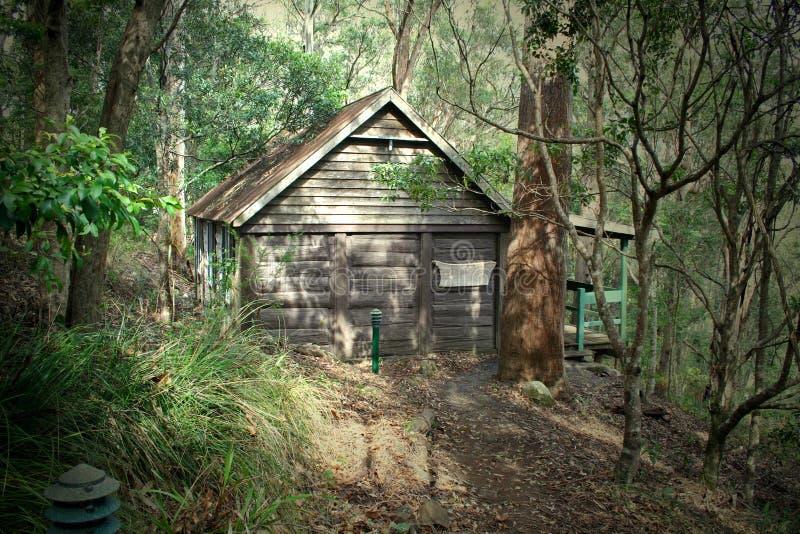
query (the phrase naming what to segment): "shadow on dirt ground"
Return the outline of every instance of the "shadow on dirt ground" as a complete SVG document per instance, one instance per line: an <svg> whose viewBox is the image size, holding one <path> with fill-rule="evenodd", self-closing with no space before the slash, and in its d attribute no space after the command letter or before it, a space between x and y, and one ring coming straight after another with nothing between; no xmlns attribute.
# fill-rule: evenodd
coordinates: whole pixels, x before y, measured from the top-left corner
<svg viewBox="0 0 800 534"><path fill-rule="evenodd" d="M322 532L408 532L413 531L508 532L757 532L768 528L763 516L743 506L732 491L706 492L698 483L703 439L701 422L664 403L666 418L644 420L645 447L642 471L634 485L620 486L612 481L611 472L620 447L623 419L613 413L621 398L621 381L613 369L593 369L581 364L568 364L569 396L552 407L535 406L522 395L520 387L495 381L496 357L453 353L426 357L386 359L379 375L372 375L367 364L344 364L328 358L295 355L305 372L327 382L333 394L330 426L319 439L319 474L309 474L311 492L320 498L319 518L312 530ZM791 483L792 491L783 496L785 510L798 506L797 483ZM734 482L725 477L723 488Z"/></svg>

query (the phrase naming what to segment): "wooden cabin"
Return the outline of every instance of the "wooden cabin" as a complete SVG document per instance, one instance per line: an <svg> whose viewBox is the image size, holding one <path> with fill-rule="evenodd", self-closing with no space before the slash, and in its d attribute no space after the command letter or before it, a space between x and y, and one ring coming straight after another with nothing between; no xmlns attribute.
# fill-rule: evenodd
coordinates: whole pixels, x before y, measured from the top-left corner
<svg viewBox="0 0 800 534"><path fill-rule="evenodd" d="M221 291L221 273L232 264L238 267L232 298L262 304L256 318L271 334L288 337L292 343L312 342L347 358L369 355L371 335L370 312L375 308L382 310L381 354L409 354L456 350L494 352L499 345L503 262L509 227L508 202L481 179L463 188L463 177L469 173L468 165L453 147L439 135L392 89L385 89L345 106L313 139L275 154L266 155L213 188L187 211L195 220L195 263L200 298L205 301ZM426 211L405 193L393 191L373 179L373 165L390 162L408 164L421 155L440 157L447 163L438 186L446 190L445 199Z"/></svg>

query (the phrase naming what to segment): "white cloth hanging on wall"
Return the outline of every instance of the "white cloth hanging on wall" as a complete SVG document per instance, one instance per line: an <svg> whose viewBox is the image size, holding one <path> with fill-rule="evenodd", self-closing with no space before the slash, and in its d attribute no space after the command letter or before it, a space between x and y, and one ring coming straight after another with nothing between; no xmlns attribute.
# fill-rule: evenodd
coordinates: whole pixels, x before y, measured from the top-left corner
<svg viewBox="0 0 800 534"><path fill-rule="evenodd" d="M433 261L440 273L439 283L439 287L459 287L482 286L488 285L491 274L496 264L494 261L486 261L462 263L450 263L439 261Z"/></svg>

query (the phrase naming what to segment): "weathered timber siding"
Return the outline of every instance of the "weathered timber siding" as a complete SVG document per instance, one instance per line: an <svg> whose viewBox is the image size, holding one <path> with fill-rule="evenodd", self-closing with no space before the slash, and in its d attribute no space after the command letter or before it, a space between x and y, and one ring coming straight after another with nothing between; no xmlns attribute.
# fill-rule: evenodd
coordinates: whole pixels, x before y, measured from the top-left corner
<svg viewBox="0 0 800 534"><path fill-rule="evenodd" d="M251 235L246 238L243 264L242 289L246 301L255 301L266 306L257 312L257 321L274 337L288 337L292 343L310 342L325 346L331 345L331 278L333 237L327 234L278 234L274 235Z"/></svg>
<svg viewBox="0 0 800 534"><path fill-rule="evenodd" d="M494 279L489 287L439 289L431 260L454 262L497 259L497 233L507 230L507 221L490 213L489 201L483 195L456 187L447 193L447 199L436 208L424 211L406 193L393 191L373 180L373 165L389 162L410 164L419 155L444 156L413 124L390 106L366 122L251 218L241 230L254 238L251 281L252 298L271 302L275 305L258 313L261 321L271 333L287 336L293 343L312 342L331 347L336 353L348 357L369 356L371 348L370 310L377 307L382 311L381 354L409 354L432 350L492 350L495 345L495 310ZM451 165L439 175L443 186L456 184L459 172ZM444 233L436 228L464 229L464 233ZM385 200L391 193L399 197L393 201ZM409 229L391 231L392 225ZM283 233L297 230L300 236Z"/></svg>
<svg viewBox="0 0 800 534"><path fill-rule="evenodd" d="M493 275L487 286L441 288L438 284L438 268L433 272L433 335L432 346L434 351L465 350L480 352L495 350L495 318L497 277ZM459 263L477 261L497 261L497 234L434 234L433 239L433 259L451 263Z"/></svg>
<svg viewBox="0 0 800 534"><path fill-rule="evenodd" d="M417 271L419 263L420 242L418 234L347 234L347 255L350 287L349 302L349 313L351 344L351 356L368 356L371 352L371 337L372 333L370 313L373 308L379 308L383 315L381 330L381 353L386 355L395 354L412 354L417 352L418 345L417 322Z"/></svg>
<svg viewBox="0 0 800 534"><path fill-rule="evenodd" d="M248 221L248 226L258 226L261 231L274 225L347 225L404 224L464 224L505 226L505 222L499 217L491 214L486 199L474 192L459 190L449 193L447 199L435 208L422 212L418 204L401 192L395 201L383 200L393 192L385 186L372 180L374 165L387 162L410 163L419 155L443 157L439 150L407 121L391 111L382 111L368 121ZM443 183L454 184L455 168L450 166L441 176Z"/></svg>

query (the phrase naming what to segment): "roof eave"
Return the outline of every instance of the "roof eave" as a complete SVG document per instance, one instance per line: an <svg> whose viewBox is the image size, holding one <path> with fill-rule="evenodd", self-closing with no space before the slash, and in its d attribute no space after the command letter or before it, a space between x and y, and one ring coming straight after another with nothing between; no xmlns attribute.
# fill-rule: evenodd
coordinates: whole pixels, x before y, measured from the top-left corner
<svg viewBox="0 0 800 534"><path fill-rule="evenodd" d="M243 225L302 175L306 172L336 146L350 135L376 112L390 101L393 90L386 89L376 97L375 101L365 108L348 123L339 130L337 134L321 146L308 157L301 161L276 184L257 200L241 211L232 221L233 227L239 227Z"/></svg>

